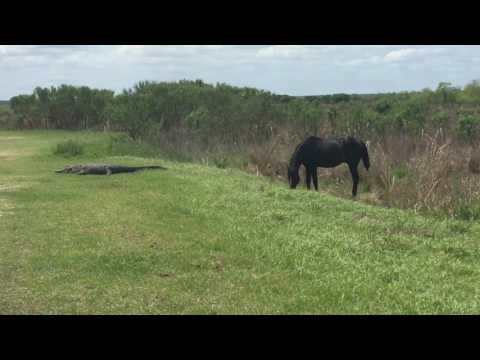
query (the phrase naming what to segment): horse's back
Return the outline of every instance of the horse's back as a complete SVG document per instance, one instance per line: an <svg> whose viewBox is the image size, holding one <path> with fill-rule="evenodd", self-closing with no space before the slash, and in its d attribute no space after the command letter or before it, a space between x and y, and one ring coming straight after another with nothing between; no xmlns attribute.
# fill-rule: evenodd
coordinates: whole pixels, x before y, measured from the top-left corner
<svg viewBox="0 0 480 360"><path fill-rule="evenodd" d="M304 143L303 151L304 163L316 166L325 167L334 167L345 161L342 145L337 139L324 139L311 136Z"/></svg>

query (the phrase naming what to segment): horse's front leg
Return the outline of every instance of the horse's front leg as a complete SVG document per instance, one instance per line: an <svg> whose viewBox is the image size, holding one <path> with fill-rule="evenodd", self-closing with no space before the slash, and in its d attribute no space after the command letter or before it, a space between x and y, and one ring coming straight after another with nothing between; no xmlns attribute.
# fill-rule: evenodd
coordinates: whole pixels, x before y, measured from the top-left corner
<svg viewBox="0 0 480 360"><path fill-rule="evenodd" d="M306 167L306 185L308 190L310 190L312 177L312 172L310 168L311 167Z"/></svg>
<svg viewBox="0 0 480 360"><path fill-rule="evenodd" d="M317 167L314 167L312 173L313 183L316 191L318 191L318 182Z"/></svg>
<svg viewBox="0 0 480 360"><path fill-rule="evenodd" d="M357 193L357 186L358 188L359 179L358 168L357 170L358 162L357 165L353 165L349 164L349 167L351 174L353 182L352 195L354 197L356 197Z"/></svg>

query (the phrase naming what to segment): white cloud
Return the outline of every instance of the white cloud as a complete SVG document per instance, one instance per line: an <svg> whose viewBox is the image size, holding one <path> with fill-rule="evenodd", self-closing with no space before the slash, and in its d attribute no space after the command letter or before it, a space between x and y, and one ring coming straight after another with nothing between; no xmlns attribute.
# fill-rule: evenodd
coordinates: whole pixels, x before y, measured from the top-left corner
<svg viewBox="0 0 480 360"><path fill-rule="evenodd" d="M397 50L392 51L388 53L383 57L386 62L393 62L406 60L415 57L438 54L445 52L445 48L428 47L430 48L405 48Z"/></svg>
<svg viewBox="0 0 480 360"><path fill-rule="evenodd" d="M443 47L410 47L406 48L402 48L388 51L385 55L375 55L364 57L344 60L337 63L340 65L355 66L364 65L393 64L407 61L418 61L423 60L428 56L432 56L444 53L448 50ZM377 46L376 48L372 46L369 46L364 49L372 50L370 49L381 50L388 47L383 46Z"/></svg>
<svg viewBox="0 0 480 360"><path fill-rule="evenodd" d="M143 55L145 50L145 46L143 45L121 45L113 49L115 51L119 54L122 55L135 55L133 56Z"/></svg>
<svg viewBox="0 0 480 360"><path fill-rule="evenodd" d="M299 45L276 45L262 48L257 51L257 57L274 59L277 58L304 58L312 52L305 46Z"/></svg>
<svg viewBox="0 0 480 360"><path fill-rule="evenodd" d="M393 61L399 61L403 59L405 59L412 56L412 55L422 53L423 49L406 48L404 49L403 49L392 51L386 54L383 59L388 62Z"/></svg>
<svg viewBox="0 0 480 360"><path fill-rule="evenodd" d="M350 60L342 62L338 63L342 65L354 66L366 64L377 64L382 62L382 57L378 56L371 56L373 57L362 58Z"/></svg>

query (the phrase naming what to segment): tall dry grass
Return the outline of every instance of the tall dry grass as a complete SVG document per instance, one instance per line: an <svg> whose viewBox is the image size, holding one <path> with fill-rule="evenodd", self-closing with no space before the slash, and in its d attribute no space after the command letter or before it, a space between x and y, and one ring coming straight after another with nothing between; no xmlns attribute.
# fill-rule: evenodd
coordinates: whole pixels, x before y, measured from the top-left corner
<svg viewBox="0 0 480 360"><path fill-rule="evenodd" d="M472 150L470 146L459 142L444 135L441 131L437 131L434 135L424 134L417 138L405 138L401 141L392 141L387 148L381 141L371 146L372 170L366 180L372 184L371 189L381 203L390 206L420 210L434 211L439 210L453 216L457 215L460 208L480 202L480 179L471 171L469 166Z"/></svg>

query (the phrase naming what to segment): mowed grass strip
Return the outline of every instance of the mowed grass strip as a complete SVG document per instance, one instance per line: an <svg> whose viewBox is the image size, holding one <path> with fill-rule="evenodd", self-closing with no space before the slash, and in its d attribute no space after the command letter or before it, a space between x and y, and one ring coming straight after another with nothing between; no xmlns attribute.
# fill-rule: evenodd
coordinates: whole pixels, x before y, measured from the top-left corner
<svg viewBox="0 0 480 360"><path fill-rule="evenodd" d="M409 211L382 208L301 189L292 191L286 185L246 174L240 171L137 157L103 157L66 159L50 154L56 143L70 139L92 142L107 141L109 134L25 131L21 132L0 132L0 151L20 154L14 159L0 163L0 313L11 314L356 314L478 313L480 307L479 228L476 223L424 217ZM68 163L85 163L160 164L169 170L102 176L59 175L52 172Z"/></svg>

